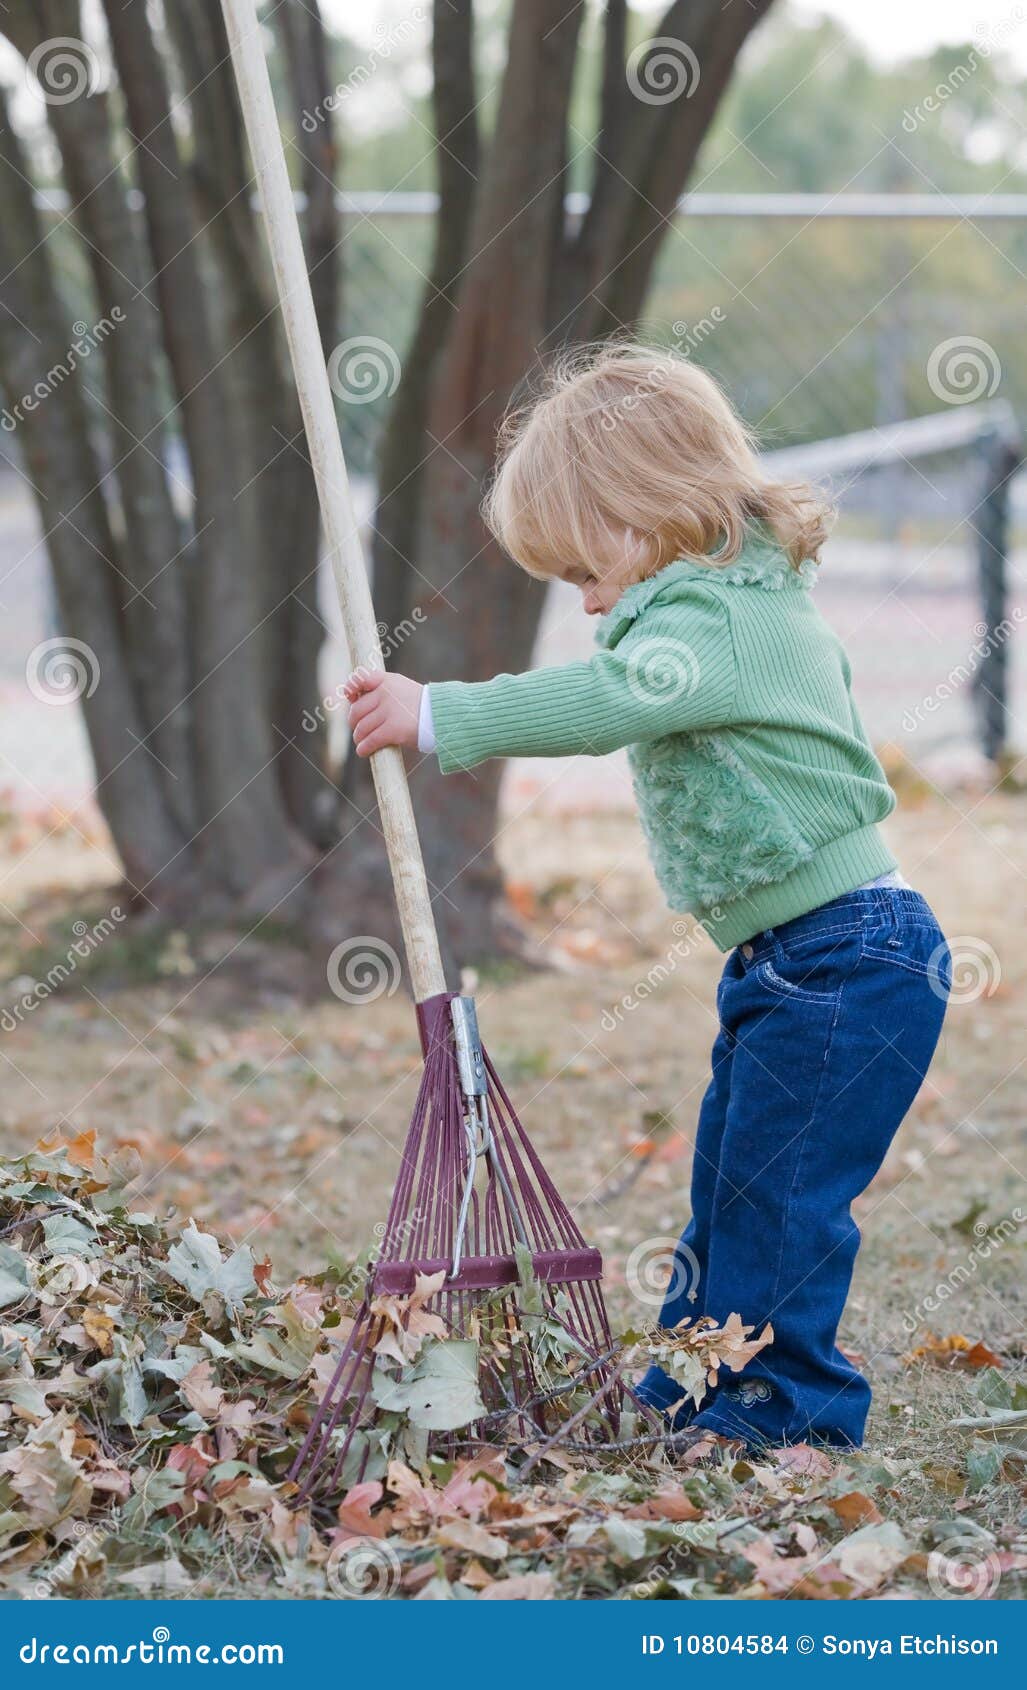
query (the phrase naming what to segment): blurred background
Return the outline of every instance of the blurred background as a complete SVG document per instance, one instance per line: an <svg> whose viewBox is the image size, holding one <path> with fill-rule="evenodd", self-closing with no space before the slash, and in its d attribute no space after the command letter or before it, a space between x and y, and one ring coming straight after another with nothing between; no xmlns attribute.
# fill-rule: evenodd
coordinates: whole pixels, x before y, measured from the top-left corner
<svg viewBox="0 0 1027 1690"><path fill-rule="evenodd" d="M1001 0L969 19L957 6L896 23L884 7L762 6L719 28L716 69L704 73L684 54L703 8L672 8L666 34L655 6L573 8L553 112L513 112L501 146L533 151L551 202L555 146L564 206L563 251L550 257L550 301L501 371L481 366L461 430L475 456L525 361L563 340L626 326L683 350L717 375L785 472L827 480L842 509L819 600L852 648L865 717L890 758L944 784L980 777L1010 749L1024 702L1011 599L1021 592L1025 481L1015 473L1027 377L1021 329L1027 238L1022 79L1027 27ZM96 754L124 767L127 804L147 771L172 792L153 796L161 860L202 816L179 788L196 782L194 738L206 698L219 722L225 696L268 689L250 670L287 669L253 751L254 811L270 821L272 847L234 878L194 865L213 901L266 872L275 901L291 871L282 822L296 823L322 851L338 826L344 730L333 689L345 664L329 580L318 573L312 497L245 181L238 121L214 23L197 29L185 2L108 38L101 6L83 6L79 52L45 32L74 22L78 6L29 7L9 38L37 60L42 84L9 46L4 58L13 157L8 160L10 275L3 471L2 777L12 811L91 806ZM529 65L507 66L508 6L459 7L436 45L447 134L436 144L430 8L367 4L358 22L329 0L319 8L268 6L268 29L349 463L370 526L385 468L375 553L393 663L419 673L487 673L513 659L556 661L589 648L569 592L554 590L547 608L520 582L509 653L499 655L483 627L441 634L435 599L446 578L414 554L437 545L420 504L425 471L441 480L461 454L428 434L428 408L452 402L438 356L444 339L474 336L474 268L497 281L496 332L536 309L529 214L508 182L504 234L471 265L473 186L505 85L528 86ZM33 426L59 480L60 429L88 431L77 470L104 495L98 533L65 511L57 537L69 573L93 572L114 541L141 555L113 564L114 604L132 652L60 655L84 614L54 587L44 532L61 503L25 466ZM232 587L245 652L208 633L222 668L210 686L181 649L200 610L181 602L221 521L217 490L195 485L195 453L234 505L232 542L247 547L253 604ZM131 667L164 640L191 700L180 705L176 677L134 684L138 724L89 722L72 705L92 662ZM510 770L504 802L529 793L560 807L628 796L622 767ZM79 328L75 391L24 412L36 366L64 362ZM633 167L641 182L614 235L586 208L597 186L601 214ZM620 49L627 67L602 138L604 55ZM147 105L133 128L132 77L142 106L158 80L170 123ZM99 806L118 841L116 774L101 789ZM31 221L32 257L18 264L15 211ZM233 745L216 780L218 801L232 799ZM25 682L26 663L41 645L42 699ZM195 345L192 287L206 290L204 332ZM403 651L414 610L436 627ZM484 842L494 813L490 792L473 824ZM483 549L472 511L464 536L468 557ZM194 385L211 353L219 369Z"/></svg>
<svg viewBox="0 0 1027 1690"><path fill-rule="evenodd" d="M888 832L906 876L934 901L956 951L957 994L934 1071L859 1218L868 1236L846 1340L866 1354L895 1435L944 1424L946 1398L908 1394L896 1360L909 1344L908 1304L958 1255L972 1216L1004 1213L1022 1185L1023 633L1027 484L1019 468L1027 391L1027 21L1007 0L913 8L758 0L647 4L266 0L261 13L343 439L365 524L388 663L417 676L474 678L588 652L591 633L569 588L545 594L497 555L477 516L500 414L548 351L623 330L678 349L717 374L780 472L826 481L841 508L816 595L850 651L860 707L901 800ZM218 9L207 0L10 0L0 13L0 453L0 949L3 965L1 1142L14 1155L41 1134L99 1135L138 1154L144 1190L273 1251L284 1268L355 1255L386 1202L419 1065L368 776L348 758L338 685L350 661L340 634ZM411 773L452 978L474 979L500 1068L582 1223L604 1246L615 1300L634 1241L676 1234L715 1017L713 947L663 909L644 856L622 758L486 769L444 782L425 764ZM1012 1245L962 1287L956 1325L1009 1358L1022 1353L1022 1285Z"/></svg>

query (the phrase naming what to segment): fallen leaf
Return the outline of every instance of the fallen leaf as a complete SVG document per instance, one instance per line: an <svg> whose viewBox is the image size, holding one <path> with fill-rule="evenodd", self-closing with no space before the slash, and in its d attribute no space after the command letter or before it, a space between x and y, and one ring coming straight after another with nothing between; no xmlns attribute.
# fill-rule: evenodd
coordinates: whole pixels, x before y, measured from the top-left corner
<svg viewBox="0 0 1027 1690"><path fill-rule="evenodd" d="M177 1557L172 1556L162 1560L148 1563L114 1575L117 1583L128 1585L138 1591L148 1594L180 1595L195 1588L196 1579L190 1575Z"/></svg>
<svg viewBox="0 0 1027 1690"><path fill-rule="evenodd" d="M826 1477L834 1471L834 1460L826 1451L804 1444L797 1444L774 1450L771 1455L779 1468L793 1474L809 1477Z"/></svg>
<svg viewBox="0 0 1027 1690"><path fill-rule="evenodd" d="M444 1547L464 1550L482 1559L495 1561L505 1559L508 1553L508 1544L502 1539L490 1534L485 1528L469 1520L454 1519L442 1525L435 1534L435 1541Z"/></svg>
<svg viewBox="0 0 1027 1690"><path fill-rule="evenodd" d="M494 1580L494 1575L486 1570L480 1562L472 1560L460 1575L459 1582L471 1588L480 1590L489 1586Z"/></svg>
<svg viewBox="0 0 1027 1690"><path fill-rule="evenodd" d="M502 1454L496 1454L473 1458L461 1464L448 1481L443 1489L440 1506L443 1513L451 1512L473 1518L489 1508L506 1489L505 1469Z"/></svg>
<svg viewBox="0 0 1027 1690"><path fill-rule="evenodd" d="M659 1491L642 1502L629 1508L625 1512L626 1517L644 1519L664 1519L674 1521L686 1521L702 1519L702 1511L682 1491Z"/></svg>
<svg viewBox="0 0 1027 1690"><path fill-rule="evenodd" d="M854 1526L881 1522L882 1516L873 1501L862 1492L852 1491L837 1497L828 1499L828 1505L841 1521L848 1526Z"/></svg>
<svg viewBox="0 0 1027 1690"><path fill-rule="evenodd" d="M382 1322L383 1330L373 1347L374 1353L380 1357L393 1359L403 1366L417 1358L426 1337L444 1340L448 1337L448 1329L440 1316L428 1313L424 1305L441 1290L446 1278L445 1270L432 1275L416 1274L413 1293L406 1297L383 1295L375 1298L371 1304L371 1314Z"/></svg>
<svg viewBox="0 0 1027 1690"><path fill-rule="evenodd" d="M554 1595L552 1574L543 1572L516 1575L506 1579L496 1581L481 1591L479 1600L543 1600L552 1599Z"/></svg>
<svg viewBox="0 0 1027 1690"><path fill-rule="evenodd" d="M111 1355L113 1347L114 1320L105 1312L91 1305L84 1310L82 1322L85 1332L92 1344L104 1355Z"/></svg>
<svg viewBox="0 0 1027 1690"><path fill-rule="evenodd" d="M179 1390L186 1403L206 1420L217 1419L225 1398L225 1391L213 1381L213 1363L208 1359L198 1363L184 1376L179 1385Z"/></svg>
<svg viewBox="0 0 1027 1690"><path fill-rule="evenodd" d="M217 1292L230 1308L238 1309L242 1307L247 1296L255 1293L254 1258L248 1246L242 1244L223 1259L217 1237L201 1231L191 1219L178 1240L168 1251L165 1270L201 1304L207 1292Z"/></svg>
<svg viewBox="0 0 1027 1690"><path fill-rule="evenodd" d="M379 1481L366 1481L353 1486L344 1496L337 1509L337 1517L341 1525L357 1536L380 1538L385 1536L388 1523L391 1517L387 1511L379 1518L372 1518L370 1510L383 1499L384 1486Z"/></svg>
<svg viewBox="0 0 1027 1690"><path fill-rule="evenodd" d="M865 1590L877 1588L911 1553L912 1547L899 1526L890 1520L862 1526L841 1542L834 1550L834 1557L843 1574Z"/></svg>
<svg viewBox="0 0 1027 1690"><path fill-rule="evenodd" d="M919 1359L972 1371L982 1371L990 1367L1001 1368L1004 1362L982 1341L972 1341L962 1334L950 1334L941 1338L928 1333L924 1342L909 1353L905 1359L908 1366Z"/></svg>
<svg viewBox="0 0 1027 1690"><path fill-rule="evenodd" d="M462 1340L432 1340L399 1378L376 1370L373 1385L374 1398L378 1406L387 1412L405 1413L413 1425L424 1430L457 1430L481 1418L487 1411L478 1391L478 1344Z"/></svg>

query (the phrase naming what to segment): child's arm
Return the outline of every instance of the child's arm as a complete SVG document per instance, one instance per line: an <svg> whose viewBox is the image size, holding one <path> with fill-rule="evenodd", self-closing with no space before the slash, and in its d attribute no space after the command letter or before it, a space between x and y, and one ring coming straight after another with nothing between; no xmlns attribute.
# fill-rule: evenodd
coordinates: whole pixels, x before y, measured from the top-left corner
<svg viewBox="0 0 1027 1690"><path fill-rule="evenodd" d="M712 727L730 719L735 687L735 667L726 613L721 603L700 595L687 614L687 641L682 638L680 613L671 620L651 613L612 650L599 651L589 660L516 675L502 674L484 683L433 682L428 692L440 766L444 772L470 768L491 757L598 755L674 732ZM405 677L376 674L352 678L350 719L358 754L366 756L386 745L416 746L422 687Z"/></svg>

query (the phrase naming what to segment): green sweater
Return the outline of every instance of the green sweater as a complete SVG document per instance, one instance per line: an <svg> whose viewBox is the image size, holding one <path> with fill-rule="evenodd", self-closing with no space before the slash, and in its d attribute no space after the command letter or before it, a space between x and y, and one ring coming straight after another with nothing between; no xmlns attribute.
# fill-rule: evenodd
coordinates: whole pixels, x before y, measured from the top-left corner
<svg viewBox="0 0 1027 1690"><path fill-rule="evenodd" d="M756 533L733 564L721 567L681 559L627 590L597 627L598 654L586 661L475 683L431 684L432 719L442 771L466 770L490 757L602 755L627 745L640 815L656 873L671 907L695 913L722 951L896 868L876 826L894 807L894 797L865 734L850 693L850 668L842 646L810 601L816 564L794 569L776 544Z"/></svg>

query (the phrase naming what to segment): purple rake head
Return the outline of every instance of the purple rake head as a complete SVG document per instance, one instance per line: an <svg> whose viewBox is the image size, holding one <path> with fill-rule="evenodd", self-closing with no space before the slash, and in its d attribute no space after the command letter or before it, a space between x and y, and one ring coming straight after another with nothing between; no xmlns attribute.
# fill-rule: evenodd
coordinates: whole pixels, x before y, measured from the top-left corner
<svg viewBox="0 0 1027 1690"><path fill-rule="evenodd" d="M365 1294L327 1390L289 1474L302 1479L304 1496L327 1471L332 1489L347 1469L347 1482L357 1482L365 1471L354 1439L379 1416L371 1391L373 1350L385 1327L372 1306L377 1298L411 1294L417 1276L447 1273L445 1284L425 1307L441 1317L453 1338L476 1335L483 1319L503 1323L516 1335L522 1292L518 1261L528 1250L547 1316L559 1322L573 1352L579 1351L588 1394L596 1394L608 1434L616 1435L619 1400L617 1381L606 1362L612 1342L601 1290L602 1256L586 1242L541 1162L479 1040L473 999L446 992L417 1005L424 1068L379 1256L369 1270ZM540 1438L553 1431L565 1410L558 1391L544 1389L527 1345L516 1341L505 1347L502 1365L485 1356L479 1386L491 1422L502 1424L504 1436ZM481 1422L466 1433L487 1437L489 1423Z"/></svg>

